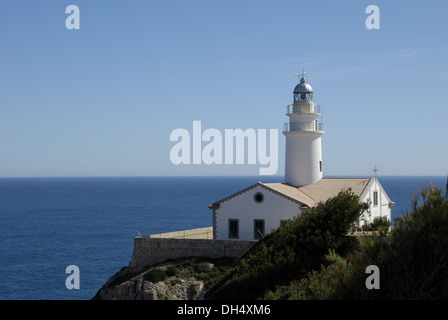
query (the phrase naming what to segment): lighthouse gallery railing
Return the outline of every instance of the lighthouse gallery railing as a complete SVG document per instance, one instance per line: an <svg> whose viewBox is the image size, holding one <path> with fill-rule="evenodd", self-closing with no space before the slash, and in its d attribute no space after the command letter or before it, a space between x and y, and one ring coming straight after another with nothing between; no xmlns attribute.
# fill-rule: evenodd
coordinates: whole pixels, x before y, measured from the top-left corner
<svg viewBox="0 0 448 320"><path fill-rule="evenodd" d="M322 109L321 105L315 104L307 106L293 105L287 105L287 114L294 114L292 113L301 114L320 114L322 113Z"/></svg>
<svg viewBox="0 0 448 320"><path fill-rule="evenodd" d="M284 123L283 127L283 131L285 132L300 131L324 131L323 128L323 123L313 122L287 122L289 123Z"/></svg>

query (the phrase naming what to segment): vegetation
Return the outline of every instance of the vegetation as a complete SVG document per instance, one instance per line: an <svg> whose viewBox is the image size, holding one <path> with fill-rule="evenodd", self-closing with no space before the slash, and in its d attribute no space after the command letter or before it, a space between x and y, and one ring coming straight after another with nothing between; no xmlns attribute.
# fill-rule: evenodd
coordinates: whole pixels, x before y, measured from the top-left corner
<svg viewBox="0 0 448 320"><path fill-rule="evenodd" d="M350 190L345 191L281 226L261 240L211 287L206 297L210 299L448 299L448 205L440 189L431 184L428 188L421 188L419 197L415 197L411 208L403 225L388 232L389 226L385 221L375 221L367 228L381 232L355 237L346 236L352 224L367 207ZM367 289L365 284L367 276L366 269L368 265L377 265L380 271L380 289Z"/></svg>
<svg viewBox="0 0 448 320"><path fill-rule="evenodd" d="M155 283L166 280L171 277L175 277L183 279L195 278L204 282L204 287L209 289L235 262L235 258L227 258L213 259L198 257L191 257L189 258L181 258L176 260L168 261L161 265L150 267L142 273L137 275L138 277L142 276L145 281L149 281ZM211 265L214 266L202 271L201 266ZM121 279L121 282L127 281L129 279ZM136 277L134 274L133 276L128 278Z"/></svg>
<svg viewBox="0 0 448 320"><path fill-rule="evenodd" d="M415 196L411 210L402 226L393 230L388 237L368 238L362 238L362 249L358 255L347 257L346 262L352 266L353 274L338 290L331 298L388 299L448 299L448 204L442 193L441 189L432 184L427 188L420 189L421 200ZM380 270L380 290L367 290L364 284L365 280L365 267L372 264L377 265Z"/></svg>
<svg viewBox="0 0 448 320"><path fill-rule="evenodd" d="M378 231L379 233L383 233L388 231L390 227L391 223L389 219L386 217L375 217L371 223L368 223L359 228L360 231Z"/></svg>

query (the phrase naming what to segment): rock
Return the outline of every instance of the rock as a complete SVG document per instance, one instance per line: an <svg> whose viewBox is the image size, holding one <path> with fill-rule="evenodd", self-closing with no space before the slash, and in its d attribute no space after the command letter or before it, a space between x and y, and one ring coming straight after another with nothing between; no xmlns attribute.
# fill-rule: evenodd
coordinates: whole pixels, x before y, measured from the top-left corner
<svg viewBox="0 0 448 320"><path fill-rule="evenodd" d="M200 296L202 291L204 287L202 281L194 280L190 280L178 281L176 279L168 281L161 281L157 283L152 283L148 281L144 281L143 287L138 298L141 298L143 300L196 300Z"/></svg>
<svg viewBox="0 0 448 320"><path fill-rule="evenodd" d="M204 299L206 291L215 278L223 275L227 268L234 264L235 258L208 259L191 257L189 258L174 260L168 260L160 264L143 267L138 270L129 267L124 267L107 281L92 299L95 300L200 300ZM214 269L214 272L209 272Z"/></svg>
<svg viewBox="0 0 448 320"><path fill-rule="evenodd" d="M199 270L197 271L204 272L209 272L212 268L213 270L214 265L211 263L202 263L200 264L199 264L197 268Z"/></svg>
<svg viewBox="0 0 448 320"><path fill-rule="evenodd" d="M156 283L144 280L143 276L139 275L123 282L117 285L119 278L123 279L126 273L122 270L109 280L99 291L94 298L97 300L195 300L202 299L204 293L204 283L201 281L194 278L188 279L182 279L175 277L171 277L163 281L160 281Z"/></svg>

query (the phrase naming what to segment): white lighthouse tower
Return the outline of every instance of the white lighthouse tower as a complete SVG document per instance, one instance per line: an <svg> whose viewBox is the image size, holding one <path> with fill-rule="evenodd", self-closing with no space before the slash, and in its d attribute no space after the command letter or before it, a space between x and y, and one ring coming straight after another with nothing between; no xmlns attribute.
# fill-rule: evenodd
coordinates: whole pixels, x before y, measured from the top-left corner
<svg viewBox="0 0 448 320"><path fill-rule="evenodd" d="M322 178L322 158L321 137L324 133L323 128L323 123L318 122L321 115L321 106L313 103L313 89L307 82L304 71L301 73L300 82L295 88L293 94L294 99L293 104L287 106L287 115L289 118L289 122L284 124L283 133L286 137L285 174L285 182L291 185L299 187L314 183L318 181Z"/></svg>

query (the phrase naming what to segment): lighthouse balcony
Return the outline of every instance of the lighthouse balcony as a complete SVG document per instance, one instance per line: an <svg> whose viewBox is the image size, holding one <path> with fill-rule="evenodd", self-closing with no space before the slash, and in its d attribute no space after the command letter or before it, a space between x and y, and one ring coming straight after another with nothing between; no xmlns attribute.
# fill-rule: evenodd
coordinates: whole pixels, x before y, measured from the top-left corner
<svg viewBox="0 0 448 320"><path fill-rule="evenodd" d="M289 123L284 123L283 128L283 132L322 132L324 131L323 127L323 123L313 122L287 122Z"/></svg>
<svg viewBox="0 0 448 320"><path fill-rule="evenodd" d="M316 104L299 104L297 105L287 105L287 114L293 114L308 115L312 115L321 114L321 106Z"/></svg>

